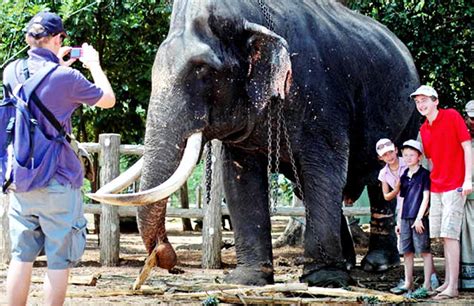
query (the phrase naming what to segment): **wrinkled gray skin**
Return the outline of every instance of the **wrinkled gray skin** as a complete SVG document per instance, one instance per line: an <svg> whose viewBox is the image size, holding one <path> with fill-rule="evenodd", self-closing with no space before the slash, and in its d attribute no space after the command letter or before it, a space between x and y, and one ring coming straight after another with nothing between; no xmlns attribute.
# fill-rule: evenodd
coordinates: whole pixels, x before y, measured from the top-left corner
<svg viewBox="0 0 474 306"><path fill-rule="evenodd" d="M235 234L237 268L226 278L228 282L262 285L274 282L273 273L270 218L267 201L267 118L269 103L282 104L283 112L303 189L308 223L305 235L304 255L306 260L301 280L314 285L346 285L349 280L346 264L354 264L353 246L341 210L343 197L356 200L367 183L372 200L373 226L370 251L363 263L368 270L383 270L398 263L393 228L393 207L384 202L376 178L380 168L375 151L375 142L383 136L399 142L416 135L416 110L408 95L420 84L411 56L405 46L381 24L330 1L296 1L278 0L266 1L274 27L273 32L249 23L268 27L257 1L218 0L185 1L175 0L169 34L158 50L153 69L152 89L146 128L144 167L141 184L143 191L164 182L178 166L188 136L201 130L206 140L217 139L223 141L224 188ZM164 222L165 210L156 204L140 208L138 217L141 234L149 252L157 244L168 244ZM293 181L287 147L282 143L281 171ZM165 262L167 258L161 257L157 262Z"/></svg>

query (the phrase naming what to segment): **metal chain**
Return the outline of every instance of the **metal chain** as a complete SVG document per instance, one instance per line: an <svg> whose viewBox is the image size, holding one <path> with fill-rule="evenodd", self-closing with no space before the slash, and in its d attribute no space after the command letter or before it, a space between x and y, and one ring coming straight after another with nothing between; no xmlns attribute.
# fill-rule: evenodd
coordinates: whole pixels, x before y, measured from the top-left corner
<svg viewBox="0 0 474 306"><path fill-rule="evenodd" d="M305 202L303 190L299 177L289 137L285 120L282 113L283 107L283 101L277 105L277 126L275 143L276 141L275 164L275 172L279 174L281 128L283 128L284 139L290 160L291 165L295 180L296 186L304 206L305 206ZM269 100L268 107L267 123L268 127L268 163L267 167L268 185L268 197L270 213L272 214L276 212L276 207L278 192L278 181L274 187L274 192L275 202L273 206L270 198L272 187L271 171L272 159L272 99ZM316 234L317 233L311 216L308 209L305 209L306 224L309 224L310 231L315 234L314 238L317 247L325 264L334 261L329 258ZM274 31L274 24L269 10L263 2L263 0L257 0L269 30Z"/></svg>
<svg viewBox="0 0 474 306"><path fill-rule="evenodd" d="M273 191L274 204L273 209L273 213L276 213L277 209L278 195L278 189L279 185L278 182L280 171L279 166L280 168L280 157L281 159L280 153L281 149L280 145L281 135L281 122L282 116L281 111L282 107L282 103L277 103L277 118L276 122L277 126L276 127L275 148L275 168L274 170L276 174L276 178L274 178L274 183L275 185Z"/></svg>
<svg viewBox="0 0 474 306"><path fill-rule="evenodd" d="M273 139L272 130L272 109L273 111L272 103L273 105L271 98L268 104L267 124L268 128L268 162L267 167L268 189L268 204L270 215L274 215L277 211L278 193L278 181L280 158L280 141L281 127L280 122L277 121L276 139L275 140L276 143L275 148L275 167L276 179L272 175L272 156L273 148L272 143ZM264 17L267 28L272 31L274 30L274 24L270 12L268 8L263 2L263 0L258 0L259 5L262 13Z"/></svg>
<svg viewBox="0 0 474 306"><path fill-rule="evenodd" d="M267 28L272 31L274 31L274 24L269 10L263 2L263 0L258 0L258 5L259 3L260 8L265 19Z"/></svg>
<svg viewBox="0 0 474 306"><path fill-rule="evenodd" d="M273 146L272 141L273 143L272 118L273 106L272 99L270 99L268 106L267 120L268 136L267 172L268 186L268 203L270 214L273 215L277 212L278 194L278 180L280 161L280 154L281 122L277 120L276 134L275 141L275 167L274 171L276 174L276 178L272 174L272 166L273 160L272 156Z"/></svg>
<svg viewBox="0 0 474 306"><path fill-rule="evenodd" d="M272 126L271 121L272 123L272 116L271 114L272 104L270 100L268 107L267 119L266 123L268 132L267 147L268 152L267 157L267 172L268 188L267 186L268 192L268 206L270 213L271 214L272 214L275 206L272 205L271 196L273 184L272 175Z"/></svg>
<svg viewBox="0 0 474 306"><path fill-rule="evenodd" d="M205 178L206 196L205 194L206 200L206 205L209 205L211 197L212 177L212 144L210 140L206 144L207 152L206 161Z"/></svg>
<svg viewBox="0 0 474 306"><path fill-rule="evenodd" d="M293 173L295 179L296 187L298 191L300 194L302 202L304 203L304 197L303 190L299 177L293 152L287 129L286 122L282 114L283 105L281 104L280 103L278 115L279 115L279 121L281 121L281 124L283 128L283 134L287 149Z"/></svg>

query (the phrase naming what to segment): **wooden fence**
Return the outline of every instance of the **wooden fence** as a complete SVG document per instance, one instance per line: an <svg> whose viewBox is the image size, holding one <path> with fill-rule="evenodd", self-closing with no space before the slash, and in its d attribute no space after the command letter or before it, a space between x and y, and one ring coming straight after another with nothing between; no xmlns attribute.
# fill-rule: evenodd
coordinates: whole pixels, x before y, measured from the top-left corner
<svg viewBox="0 0 474 306"><path fill-rule="evenodd" d="M220 265L221 233L222 229L220 221L222 215L228 215L228 208L221 208L220 201L210 201L209 207L199 208L180 209L168 207L166 216L173 218L194 218L203 219L204 227L202 231L203 241L203 259L202 266L206 268L216 268ZM105 266L117 266L119 262L120 236L119 217L136 216L136 207L123 207L85 203L85 213L100 215L100 263ZM84 147L91 153L97 153L99 158L99 175L101 187L119 175L120 155L143 155L144 147L140 145L121 145L119 134L100 134L98 143L83 143ZM0 195L0 264L8 264L10 257L10 244L7 213L8 209L8 195ZM279 207L274 216L305 217L304 207ZM369 208L350 207L344 209L344 215L349 216L361 216L370 214Z"/></svg>

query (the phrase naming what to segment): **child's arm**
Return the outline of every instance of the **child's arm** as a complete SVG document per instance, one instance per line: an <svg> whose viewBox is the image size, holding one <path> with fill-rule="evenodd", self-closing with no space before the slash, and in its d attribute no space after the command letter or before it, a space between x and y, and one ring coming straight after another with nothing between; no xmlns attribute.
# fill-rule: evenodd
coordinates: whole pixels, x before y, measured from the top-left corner
<svg viewBox="0 0 474 306"><path fill-rule="evenodd" d="M395 187L392 191L389 191L389 186L387 182L382 181L382 189L384 198L386 201L390 201L394 199L396 197L400 190L400 182L401 181L397 180Z"/></svg>
<svg viewBox="0 0 474 306"><path fill-rule="evenodd" d="M465 171L465 175L464 182L462 188L462 192L464 196L466 196L472 192L472 150L471 141L469 140L461 143L464 153Z"/></svg>
<svg viewBox="0 0 474 306"><path fill-rule="evenodd" d="M397 235L401 235L400 234L401 218L403 209L403 205L404 199L402 196L400 199L401 204L400 206L400 210L396 218L396 224L395 231Z"/></svg>
<svg viewBox="0 0 474 306"><path fill-rule="evenodd" d="M424 229L423 223L422 222L422 218L423 218L428 207L429 200L430 196L430 191L428 190L424 190L423 193L423 197L421 205L418 212L417 216L413 225L412 228L414 227L417 233L423 233Z"/></svg>

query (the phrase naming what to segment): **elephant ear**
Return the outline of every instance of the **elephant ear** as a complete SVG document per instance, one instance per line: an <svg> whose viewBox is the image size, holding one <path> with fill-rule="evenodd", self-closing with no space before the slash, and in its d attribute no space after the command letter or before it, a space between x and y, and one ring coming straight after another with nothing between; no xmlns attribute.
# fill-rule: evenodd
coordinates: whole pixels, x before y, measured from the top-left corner
<svg viewBox="0 0 474 306"><path fill-rule="evenodd" d="M291 64L288 45L285 39L261 25L245 21L244 24L244 30L250 34L247 41L247 45L249 52L248 58L249 64L246 89L248 95L252 103L255 107L258 114L265 109L272 98L284 99L289 91L291 83Z"/></svg>

